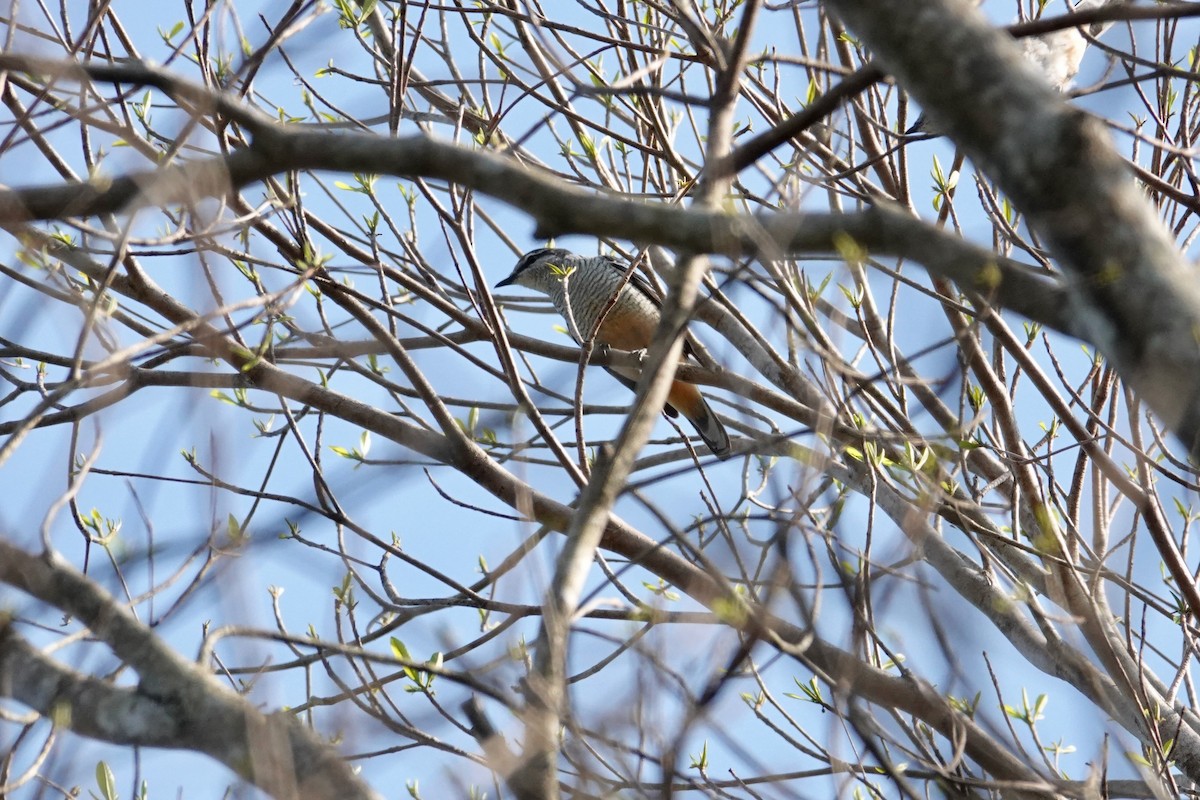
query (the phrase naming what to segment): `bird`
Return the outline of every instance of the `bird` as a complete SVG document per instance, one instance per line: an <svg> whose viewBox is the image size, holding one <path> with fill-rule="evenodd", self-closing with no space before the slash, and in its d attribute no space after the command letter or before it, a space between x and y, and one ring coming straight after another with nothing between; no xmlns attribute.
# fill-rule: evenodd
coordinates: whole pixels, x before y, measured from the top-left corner
<svg viewBox="0 0 1200 800"><path fill-rule="evenodd" d="M496 288L515 285L541 292L549 296L558 312L565 318L570 336L580 343L594 334L595 343L612 349L639 351L649 347L661 317L659 300L648 282L635 272L626 277L627 267L611 256L583 256L561 248L538 248L522 255L511 274L496 284ZM676 378L671 385L663 412L669 417L684 416L715 456L725 458L730 452L730 439L723 424L695 385ZM605 369L630 390L635 390L640 371L637 367L616 366ZM692 354L691 347L685 344L685 354Z"/></svg>
<svg viewBox="0 0 1200 800"><path fill-rule="evenodd" d="M1019 39L1019 46L1024 57L1057 91L1065 93L1072 85L1080 70L1083 58L1090 43L1078 27L1074 27ZM1068 11L1075 13L1094 8L1120 5L1125 0L1078 0L1074 5L1068 4ZM906 137L915 134L940 135L931 125L923 112L906 132ZM1086 26L1087 36L1098 37L1111 27L1112 22L1096 22Z"/></svg>
<svg viewBox="0 0 1200 800"><path fill-rule="evenodd" d="M1036 36L1021 39L1021 49L1025 58L1042 73L1049 83L1061 93L1069 89L1078 73L1089 42L1079 28L1068 28ZM1094 8L1120 5L1119 0L1079 0L1070 10L1074 13ZM1098 37L1111 26L1112 22L1096 22L1087 26L1087 36Z"/></svg>

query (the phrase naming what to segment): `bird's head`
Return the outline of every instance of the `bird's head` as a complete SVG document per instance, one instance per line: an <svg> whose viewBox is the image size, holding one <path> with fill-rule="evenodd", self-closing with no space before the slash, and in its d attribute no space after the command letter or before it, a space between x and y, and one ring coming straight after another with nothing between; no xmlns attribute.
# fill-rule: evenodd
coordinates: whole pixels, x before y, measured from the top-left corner
<svg viewBox="0 0 1200 800"><path fill-rule="evenodd" d="M561 281L564 271L570 267L569 262L577 257L568 250L560 248L539 248L526 253L521 257L510 275L496 284L496 288L512 285L518 285L547 293L549 284Z"/></svg>

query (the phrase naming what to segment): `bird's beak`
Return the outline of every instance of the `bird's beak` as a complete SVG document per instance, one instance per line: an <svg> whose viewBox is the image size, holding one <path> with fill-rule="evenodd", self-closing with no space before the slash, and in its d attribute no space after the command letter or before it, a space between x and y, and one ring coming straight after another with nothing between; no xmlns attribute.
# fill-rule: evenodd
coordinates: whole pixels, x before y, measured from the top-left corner
<svg viewBox="0 0 1200 800"><path fill-rule="evenodd" d="M494 288L500 288L514 284L514 279L515 275L510 275L496 284L495 284Z"/></svg>

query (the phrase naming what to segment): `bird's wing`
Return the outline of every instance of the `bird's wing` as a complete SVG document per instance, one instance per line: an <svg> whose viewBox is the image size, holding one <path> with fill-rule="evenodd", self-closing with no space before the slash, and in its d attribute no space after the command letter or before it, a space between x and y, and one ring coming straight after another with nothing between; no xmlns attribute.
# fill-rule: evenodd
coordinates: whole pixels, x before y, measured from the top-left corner
<svg viewBox="0 0 1200 800"><path fill-rule="evenodd" d="M661 307L661 298L649 281L639 272L635 269L630 272L629 279L629 284L653 302L656 307ZM629 266L614 257L606 255L602 257L606 264L621 276L625 275Z"/></svg>
<svg viewBox="0 0 1200 800"><path fill-rule="evenodd" d="M661 308L661 297L650 282L636 269L636 268L630 272L628 283L634 290L638 291L651 301L656 308ZM611 269L624 276L628 269L628 265L614 257L605 255L601 257ZM684 354L696 358L696 352L688 336L685 331L684 344Z"/></svg>

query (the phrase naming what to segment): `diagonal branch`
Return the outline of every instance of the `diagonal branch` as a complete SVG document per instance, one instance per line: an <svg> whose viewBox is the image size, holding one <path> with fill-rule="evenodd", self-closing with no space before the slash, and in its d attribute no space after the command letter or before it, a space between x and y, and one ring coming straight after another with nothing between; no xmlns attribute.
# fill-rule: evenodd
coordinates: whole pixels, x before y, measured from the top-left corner
<svg viewBox="0 0 1200 800"><path fill-rule="evenodd" d="M1068 105L1020 54L1017 47L965 0L930 0L915 7L904 0L827 0L926 109L937 128L948 132L1015 202L1070 277L1066 309L1077 333L1112 359L1121 375L1195 454L1200 454L1200 327L1200 290L1171 238L1134 181L1125 161L1114 151L1104 125Z"/></svg>
<svg viewBox="0 0 1200 800"><path fill-rule="evenodd" d="M106 688L60 667L49 667L9 625L0 628L0 686L4 692L85 735L117 742L190 749L210 756L270 795L282 798L362 798L372 800L376 797L339 755L288 714L265 715L194 664L182 658L103 589L52 554L35 556L0 538L0 580L79 619L141 678L135 692Z"/></svg>

